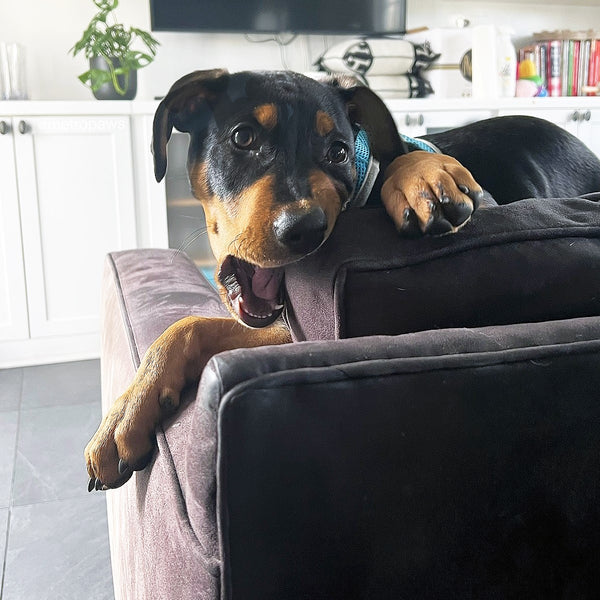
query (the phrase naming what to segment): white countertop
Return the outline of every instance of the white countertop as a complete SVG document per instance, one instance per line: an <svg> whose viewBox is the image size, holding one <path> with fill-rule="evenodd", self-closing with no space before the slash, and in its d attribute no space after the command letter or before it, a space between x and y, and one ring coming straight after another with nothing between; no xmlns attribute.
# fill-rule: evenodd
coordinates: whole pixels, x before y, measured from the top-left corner
<svg viewBox="0 0 600 600"><path fill-rule="evenodd" d="M580 97L510 98L478 99L470 98L437 98L433 97L417 99L384 98L392 111L439 110L443 111L462 110L494 110L502 108L519 109L531 108L542 109L561 108L600 107L600 96L578 96ZM0 101L0 115L21 115L25 116L46 115L149 115L154 113L159 101L147 100L119 101L78 100L29 100L27 101Z"/></svg>

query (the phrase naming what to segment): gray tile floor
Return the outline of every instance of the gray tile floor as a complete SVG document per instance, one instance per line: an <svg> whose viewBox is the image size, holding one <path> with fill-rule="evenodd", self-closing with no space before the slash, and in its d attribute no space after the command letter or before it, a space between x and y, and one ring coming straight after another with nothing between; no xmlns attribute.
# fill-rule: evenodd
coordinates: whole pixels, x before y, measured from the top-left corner
<svg viewBox="0 0 600 600"><path fill-rule="evenodd" d="M84 361L72 363L0 370L0 600L113 600L112 578L110 568L105 496L99 493L88 494L86 473L82 457L83 449L97 426L100 418L100 382L99 361Z"/></svg>

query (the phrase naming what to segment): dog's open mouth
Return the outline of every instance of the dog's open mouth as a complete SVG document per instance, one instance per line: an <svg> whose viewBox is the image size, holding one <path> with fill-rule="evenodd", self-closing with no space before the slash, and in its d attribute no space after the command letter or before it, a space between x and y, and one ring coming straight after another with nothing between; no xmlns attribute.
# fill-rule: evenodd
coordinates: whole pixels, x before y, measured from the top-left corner
<svg viewBox="0 0 600 600"><path fill-rule="evenodd" d="M230 305L242 322L251 327L258 328L267 326L274 322L279 316L283 309L281 284L283 279L284 268L262 268L230 255L222 262L217 277L226 290Z"/></svg>

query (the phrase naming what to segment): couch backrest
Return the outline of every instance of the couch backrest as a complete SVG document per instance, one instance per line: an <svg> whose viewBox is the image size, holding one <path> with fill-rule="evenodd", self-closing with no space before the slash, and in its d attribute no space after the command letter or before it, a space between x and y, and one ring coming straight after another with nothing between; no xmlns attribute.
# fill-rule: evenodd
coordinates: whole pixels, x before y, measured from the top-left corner
<svg viewBox="0 0 600 600"><path fill-rule="evenodd" d="M483 208L476 212L471 222L455 235L434 238L406 239L399 236L383 209L358 209L342 214L331 237L319 251L286 269L287 319L296 340L332 339L377 334L394 334L448 327L475 327L600 315L600 204L592 199L582 199L524 200L508 205Z"/></svg>

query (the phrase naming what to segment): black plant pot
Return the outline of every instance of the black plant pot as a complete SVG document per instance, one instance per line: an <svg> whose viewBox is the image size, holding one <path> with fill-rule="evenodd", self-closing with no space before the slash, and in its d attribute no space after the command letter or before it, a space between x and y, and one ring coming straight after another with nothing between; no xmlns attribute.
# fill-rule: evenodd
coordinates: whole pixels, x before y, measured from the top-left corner
<svg viewBox="0 0 600 600"><path fill-rule="evenodd" d="M130 70L128 78L123 75L118 75L117 80L121 88L127 90L124 95L119 94L111 82L106 83L92 93L98 100L131 100L135 98L137 91L137 70ZM104 57L98 56L90 59L90 69L109 70L108 65ZM112 58L111 63L116 69L120 63L118 58Z"/></svg>

